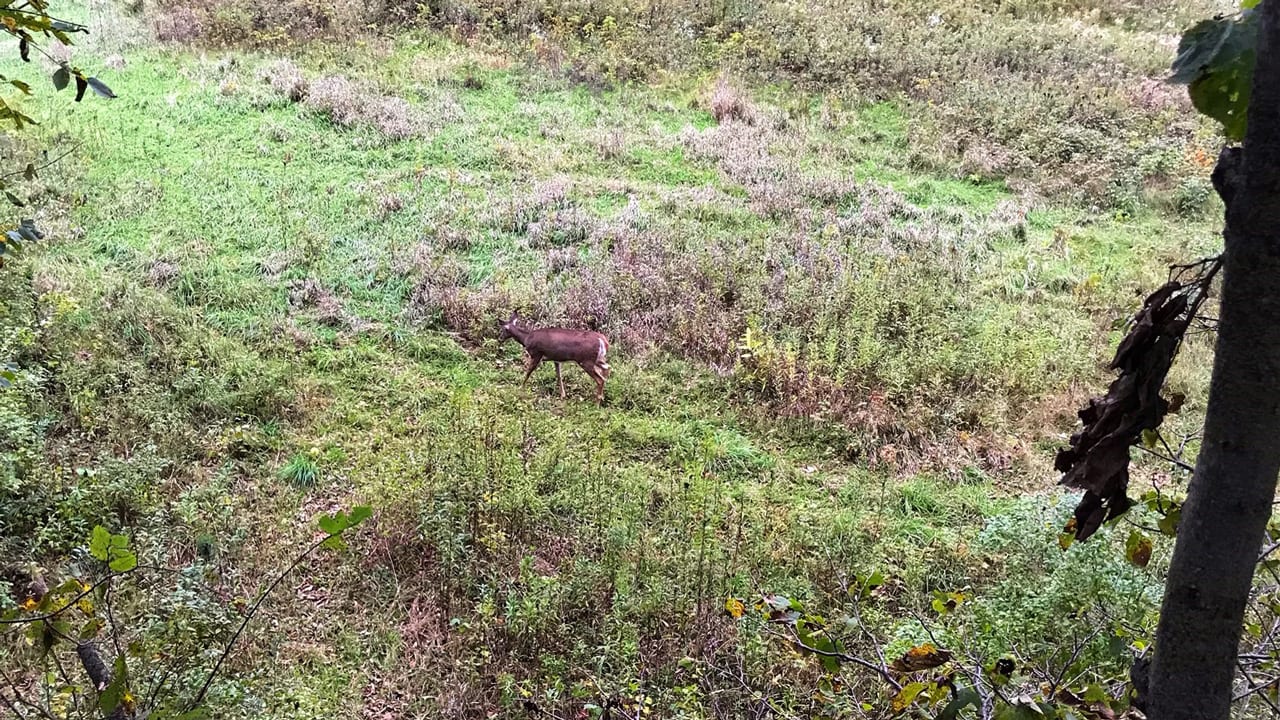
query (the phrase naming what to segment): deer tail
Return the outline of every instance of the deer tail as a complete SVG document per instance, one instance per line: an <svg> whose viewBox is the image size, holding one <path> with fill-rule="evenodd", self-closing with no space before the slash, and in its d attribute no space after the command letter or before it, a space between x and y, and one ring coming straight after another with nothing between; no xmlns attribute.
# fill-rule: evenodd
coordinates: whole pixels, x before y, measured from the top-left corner
<svg viewBox="0 0 1280 720"><path fill-rule="evenodd" d="M607 377L610 371L610 367L607 362L606 358L608 346L608 341L604 336L600 336L598 340L598 349L597 353L596 364L604 373Z"/></svg>

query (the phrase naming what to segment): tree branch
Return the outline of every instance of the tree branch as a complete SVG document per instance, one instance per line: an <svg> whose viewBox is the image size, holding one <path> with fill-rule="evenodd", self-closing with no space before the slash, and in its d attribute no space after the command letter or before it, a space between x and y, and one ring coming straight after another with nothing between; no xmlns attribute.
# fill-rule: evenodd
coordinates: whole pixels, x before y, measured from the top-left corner
<svg viewBox="0 0 1280 720"><path fill-rule="evenodd" d="M1146 453L1163 461L1174 465L1188 472L1194 472L1194 466L1179 459L1162 454L1147 447L1141 444L1135 444L1132 446Z"/></svg>
<svg viewBox="0 0 1280 720"><path fill-rule="evenodd" d="M111 581L116 578L126 575L137 570L140 566L121 572L109 572L107 576L98 581L69 600L67 604L47 614L32 617L5 619L0 619L0 625L24 625L49 620L55 618L64 612L76 606L79 600L94 592L100 586Z"/></svg>

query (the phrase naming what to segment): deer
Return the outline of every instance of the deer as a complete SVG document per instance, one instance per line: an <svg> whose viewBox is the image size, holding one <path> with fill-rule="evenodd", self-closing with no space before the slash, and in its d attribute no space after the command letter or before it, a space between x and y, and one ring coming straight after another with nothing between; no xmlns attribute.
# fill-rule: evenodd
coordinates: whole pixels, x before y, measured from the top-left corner
<svg viewBox="0 0 1280 720"><path fill-rule="evenodd" d="M606 359L609 342L606 336L598 332L554 327L531 329L523 326L514 311L506 322L499 321L499 342L513 338L526 349L527 357L522 385L526 385L531 374L545 359L555 363L556 375L562 400L566 397L561 368L562 362L575 362L596 382L596 401L603 405L605 382L611 371Z"/></svg>

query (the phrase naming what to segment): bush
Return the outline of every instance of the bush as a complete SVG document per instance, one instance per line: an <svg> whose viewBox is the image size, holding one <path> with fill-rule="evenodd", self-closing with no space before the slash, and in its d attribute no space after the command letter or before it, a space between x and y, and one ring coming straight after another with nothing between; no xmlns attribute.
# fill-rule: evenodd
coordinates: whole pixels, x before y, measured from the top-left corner
<svg viewBox="0 0 1280 720"><path fill-rule="evenodd" d="M721 124L732 121L745 122L749 123L754 122L755 116L754 108L738 89L730 84L727 79L722 76L716 83L710 99L710 110L716 122Z"/></svg>
<svg viewBox="0 0 1280 720"><path fill-rule="evenodd" d="M276 93L286 98L291 102L300 102L304 100L308 91L308 82L299 68L289 60L278 60L264 69L264 79Z"/></svg>
<svg viewBox="0 0 1280 720"><path fill-rule="evenodd" d="M340 76L326 76L309 83L302 101L304 106L329 118L334 124L344 127L366 126L374 129L392 140L401 140L424 135L428 129L428 123L419 111L402 98L381 96L363 90L350 80Z"/></svg>

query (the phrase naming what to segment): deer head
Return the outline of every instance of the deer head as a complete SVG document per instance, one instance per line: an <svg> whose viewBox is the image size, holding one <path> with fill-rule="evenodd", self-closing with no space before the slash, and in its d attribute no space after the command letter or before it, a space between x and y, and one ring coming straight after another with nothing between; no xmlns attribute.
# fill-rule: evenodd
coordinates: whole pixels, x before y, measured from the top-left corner
<svg viewBox="0 0 1280 720"><path fill-rule="evenodd" d="M515 331L518 327L518 319L517 314L514 310L507 321L498 321L500 330L498 336L499 341L502 342L516 335Z"/></svg>

